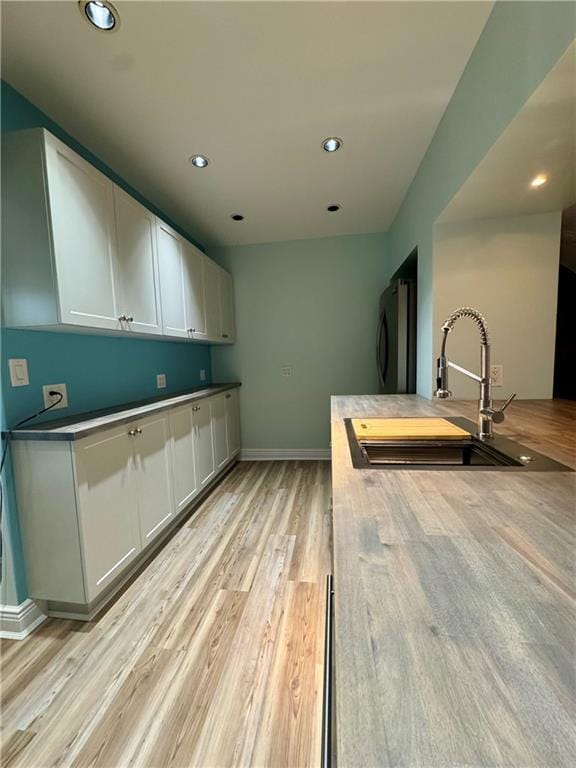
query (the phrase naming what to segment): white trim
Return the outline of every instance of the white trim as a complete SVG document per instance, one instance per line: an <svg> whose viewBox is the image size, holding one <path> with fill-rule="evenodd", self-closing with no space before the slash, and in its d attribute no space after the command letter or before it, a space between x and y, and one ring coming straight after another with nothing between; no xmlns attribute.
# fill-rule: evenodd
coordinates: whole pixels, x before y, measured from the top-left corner
<svg viewBox="0 0 576 768"><path fill-rule="evenodd" d="M240 461L250 461L291 460L330 460L331 455L329 449L242 449L240 456Z"/></svg>
<svg viewBox="0 0 576 768"><path fill-rule="evenodd" d="M28 598L20 604L16 606L8 605L0 605L0 638L5 639L10 639L21 640L26 637L47 618L37 603Z"/></svg>

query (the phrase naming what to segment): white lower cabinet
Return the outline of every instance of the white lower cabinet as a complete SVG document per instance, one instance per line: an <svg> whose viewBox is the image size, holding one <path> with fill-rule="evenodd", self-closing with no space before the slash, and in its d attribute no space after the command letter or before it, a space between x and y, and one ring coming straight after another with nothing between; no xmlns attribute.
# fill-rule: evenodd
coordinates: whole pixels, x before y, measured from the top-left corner
<svg viewBox="0 0 576 768"><path fill-rule="evenodd" d="M131 561L141 548L133 448L133 440L124 426L116 429L103 432L75 443L73 457L76 471L78 516L87 602L93 599Z"/></svg>
<svg viewBox="0 0 576 768"><path fill-rule="evenodd" d="M89 617L91 609L105 599L103 592L126 573L139 555L226 465L239 449L238 398L235 389L101 431L76 441L14 440L13 450L18 504L30 597L48 601L48 613Z"/></svg>
<svg viewBox="0 0 576 768"><path fill-rule="evenodd" d="M78 441L74 446L74 458L78 488L78 513L84 559L84 571L88 603L118 575L140 550L144 549L170 520L174 510L168 419L165 414L145 419Z"/></svg>
<svg viewBox="0 0 576 768"><path fill-rule="evenodd" d="M192 501L198 490L197 475L195 464L195 452L194 423L192 406L188 405L174 410L169 413L169 419L172 456L174 495L174 501L177 513L182 510Z"/></svg>
<svg viewBox="0 0 576 768"><path fill-rule="evenodd" d="M224 394L228 454L230 457L236 454L240 450L241 444L240 422L239 399L239 389L234 389Z"/></svg>
<svg viewBox="0 0 576 768"><path fill-rule="evenodd" d="M225 465L229 457L226 424L225 395L221 395L211 399L210 404L213 439L214 443L214 457L217 470Z"/></svg>
<svg viewBox="0 0 576 768"><path fill-rule="evenodd" d="M164 414L145 419L138 422L134 439L135 470L141 543L142 549L157 536L174 515L174 500L172 486L172 466L170 450L169 418Z"/></svg>
<svg viewBox="0 0 576 768"><path fill-rule="evenodd" d="M210 398L201 401L193 406L194 445L196 474L199 490L205 487L212 479L216 473L214 455L213 431L212 433Z"/></svg>

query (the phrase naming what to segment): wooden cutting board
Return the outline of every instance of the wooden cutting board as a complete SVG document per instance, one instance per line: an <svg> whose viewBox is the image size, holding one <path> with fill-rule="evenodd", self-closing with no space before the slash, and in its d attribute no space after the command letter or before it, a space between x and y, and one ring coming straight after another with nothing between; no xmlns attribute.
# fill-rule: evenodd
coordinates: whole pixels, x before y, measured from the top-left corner
<svg viewBox="0 0 576 768"><path fill-rule="evenodd" d="M352 419L352 424L356 437L361 440L372 440L376 441L391 440L467 440L472 436L470 432L442 418L430 417L428 418L382 418Z"/></svg>

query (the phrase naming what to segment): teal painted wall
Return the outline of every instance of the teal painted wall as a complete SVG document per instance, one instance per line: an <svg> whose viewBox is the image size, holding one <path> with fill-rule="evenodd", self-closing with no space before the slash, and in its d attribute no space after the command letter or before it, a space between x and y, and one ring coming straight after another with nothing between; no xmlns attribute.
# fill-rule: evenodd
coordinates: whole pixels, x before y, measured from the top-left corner
<svg viewBox="0 0 576 768"><path fill-rule="evenodd" d="M235 283L236 317L238 342L232 347L212 348L213 376L242 380L241 398L242 446L248 449L326 449L329 441L329 398L331 394L358 394L376 392L378 388L375 349L379 297L385 283L386 237L383 233L214 249L209 254L233 274ZM283 378L281 368L287 365L293 366L293 377Z"/></svg>
<svg viewBox="0 0 576 768"><path fill-rule="evenodd" d="M208 380L211 376L210 349L208 345L140 339L114 338L103 336L4 329L2 351L3 359L2 374L5 414L10 426L42 407L42 388L44 384L66 382L70 407L46 414L39 418L39 422L140 399L181 391L187 388L200 385L200 369L205 369ZM10 386L8 358L27 358L31 386L14 388ZM166 373L167 385L166 390L157 390L156 373Z"/></svg>
<svg viewBox="0 0 576 768"><path fill-rule="evenodd" d="M211 381L210 346L183 342L171 342L67 333L2 329L2 428L8 427L42 407L42 384L63 382L67 384L70 407L45 416L42 420L120 404L160 394L168 394L200 384L199 370L206 369L207 381ZM1 132L42 126L48 129L127 191L188 238L192 238L50 119L10 86L1 82ZM4 477L5 495L3 528L6 558L3 564L3 587L0 601L20 602L27 596L11 465L8 460ZM29 387L15 388L10 387L7 360L11 357L28 359L30 382ZM166 373L167 389L156 390L155 377L157 373Z"/></svg>
<svg viewBox="0 0 576 768"><path fill-rule="evenodd" d="M429 398L432 390L432 342L435 331L433 313L433 226L439 215L492 145L562 55L576 35L576 4L568 2L497 2L422 162L390 230L387 275L392 274L416 245L419 250L419 284L418 391Z"/></svg>

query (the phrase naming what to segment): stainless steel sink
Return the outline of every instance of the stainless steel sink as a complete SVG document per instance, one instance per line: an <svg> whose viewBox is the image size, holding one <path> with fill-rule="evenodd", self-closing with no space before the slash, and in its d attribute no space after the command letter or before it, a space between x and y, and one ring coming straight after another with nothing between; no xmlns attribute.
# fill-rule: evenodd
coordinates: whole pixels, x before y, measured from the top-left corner
<svg viewBox="0 0 576 768"><path fill-rule="evenodd" d="M471 470L562 471L573 472L571 468L504 437L496 436L488 441L481 441L473 437L468 441L432 440L374 441L358 439L354 432L351 419L344 419L345 422L353 466L362 469L430 469ZM475 424L467 419L449 417L449 421L474 432Z"/></svg>

